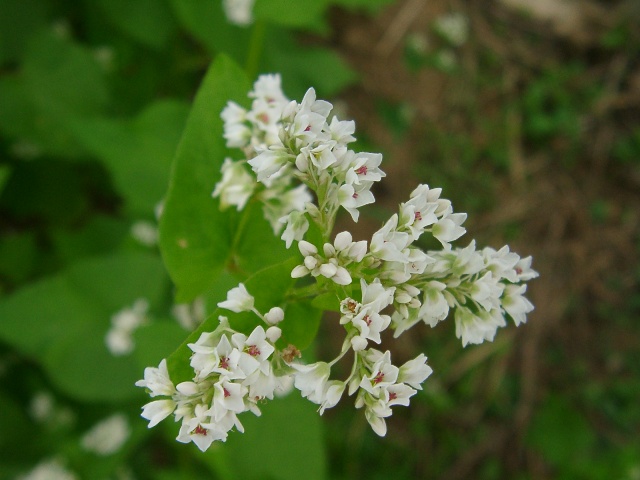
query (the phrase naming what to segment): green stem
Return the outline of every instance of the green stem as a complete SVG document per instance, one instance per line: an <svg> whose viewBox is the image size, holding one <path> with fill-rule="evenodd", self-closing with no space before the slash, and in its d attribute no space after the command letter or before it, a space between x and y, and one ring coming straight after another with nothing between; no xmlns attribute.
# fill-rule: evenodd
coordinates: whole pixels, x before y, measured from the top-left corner
<svg viewBox="0 0 640 480"><path fill-rule="evenodd" d="M264 44L264 40L266 29L266 22L263 20L257 20L253 26L245 68L245 70L249 78L253 80L257 76L260 58Z"/></svg>

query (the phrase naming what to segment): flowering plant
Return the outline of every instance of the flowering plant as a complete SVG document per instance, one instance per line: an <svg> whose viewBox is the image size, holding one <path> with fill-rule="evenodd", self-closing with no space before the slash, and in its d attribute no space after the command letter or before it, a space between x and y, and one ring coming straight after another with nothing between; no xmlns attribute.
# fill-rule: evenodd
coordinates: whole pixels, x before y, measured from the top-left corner
<svg viewBox="0 0 640 480"><path fill-rule="evenodd" d="M461 249L450 245L464 234L465 213L455 213L450 201L441 196L442 190L419 184L370 240L355 241L349 231L332 234L338 212L344 208L357 223L361 207L375 202L371 188L384 177L381 154L356 152L348 146L354 142L355 124L332 115L332 104L318 99L312 87L300 102L287 100L281 89L279 75L261 75L247 95L251 105L241 106L245 81L232 63L222 57L215 63L197 98L178 153L171 190L161 225L161 242L165 258L183 299L191 299L211 285L214 275L228 272L227 282L233 284L215 310L168 360L147 369L137 385L147 388L152 397L163 397L146 405L142 414L152 427L171 414L182 423L177 441L194 443L204 451L216 440L226 440L230 429L244 430L238 415L249 410L260 416L260 403L292 388L318 406L320 414L336 405L345 395L355 397L355 408L363 408L366 419L377 434L383 436L394 405L407 406L432 371L423 353L399 367L392 363L390 351L377 350L383 331L392 330L396 338L422 322L432 327L448 318L455 323L455 333L464 346L493 340L498 328L506 326L509 317L518 326L534 307L524 296L527 281L538 275L531 267L531 257L521 258L506 247L477 249L474 240ZM336 310L344 337L341 351L331 361L301 362L301 351L313 341L322 311ZM206 181L184 187L185 178L196 179L187 167L206 163L216 182L208 187L206 215L197 214L195 226L180 217L191 208L190 197L203 206ZM346 379L332 378L332 367L349 354L353 364ZM214 158L193 155L190 144L211 142ZM416 242L424 235L431 235L442 245L440 250L423 250ZM275 245L264 225L284 243ZM209 136L224 136L224 148ZM184 264L200 260L200 271ZM264 249L274 248L272 258L264 258ZM267 267L249 275L256 264ZM216 128L204 129L204 118ZM220 232L230 222L230 231ZM216 175L212 164L220 165ZM232 100L221 96L227 91Z"/></svg>

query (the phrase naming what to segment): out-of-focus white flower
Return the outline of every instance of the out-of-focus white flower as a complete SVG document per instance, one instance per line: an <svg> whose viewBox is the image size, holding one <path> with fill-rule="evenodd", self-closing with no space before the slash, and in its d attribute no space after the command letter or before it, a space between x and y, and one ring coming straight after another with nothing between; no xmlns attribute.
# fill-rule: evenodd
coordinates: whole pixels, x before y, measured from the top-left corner
<svg viewBox="0 0 640 480"><path fill-rule="evenodd" d="M253 21L252 11L255 0L223 0L223 8L229 22L241 26L245 26L251 24Z"/></svg>
<svg viewBox="0 0 640 480"><path fill-rule="evenodd" d="M53 458L41 462L29 472L27 474L18 476L15 480L77 480L78 478L74 473L66 469L63 464L59 459Z"/></svg>
<svg viewBox="0 0 640 480"><path fill-rule="evenodd" d="M467 17L463 14L459 12L454 12L439 16L434 22L433 26L437 33L439 34L452 45L458 47L462 45L467 41L469 32L469 22Z"/></svg>
<svg viewBox="0 0 640 480"><path fill-rule="evenodd" d="M116 313L111 319L111 329L106 333L105 342L110 352L115 356L120 356L129 354L134 350L133 332L146 322L146 315L149 305L147 300L142 298L135 301L131 308L126 308Z"/></svg>
<svg viewBox="0 0 640 480"><path fill-rule="evenodd" d="M152 247L157 245L159 236L157 227L155 224L148 221L141 220L134 223L131 227L130 231L133 238L143 245L148 247Z"/></svg>
<svg viewBox="0 0 640 480"><path fill-rule="evenodd" d="M119 413L111 416L97 424L86 433L81 439L81 445L86 450L102 456L110 455L118 451L130 436L130 430L127 418L124 414Z"/></svg>

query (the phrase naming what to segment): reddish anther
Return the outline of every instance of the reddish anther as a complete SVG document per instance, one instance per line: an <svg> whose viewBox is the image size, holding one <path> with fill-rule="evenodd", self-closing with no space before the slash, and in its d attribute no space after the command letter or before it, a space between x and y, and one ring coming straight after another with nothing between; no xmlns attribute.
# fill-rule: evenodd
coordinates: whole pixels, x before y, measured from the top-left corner
<svg viewBox="0 0 640 480"><path fill-rule="evenodd" d="M252 356L255 357L259 356L261 353L257 346L253 345L252 345L247 348L247 353Z"/></svg>

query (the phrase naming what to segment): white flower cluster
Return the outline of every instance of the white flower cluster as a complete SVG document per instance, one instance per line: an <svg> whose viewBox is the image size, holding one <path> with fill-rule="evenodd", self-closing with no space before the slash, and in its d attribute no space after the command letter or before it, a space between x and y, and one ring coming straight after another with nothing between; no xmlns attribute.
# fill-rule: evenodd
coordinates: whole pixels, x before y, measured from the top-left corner
<svg viewBox="0 0 640 480"><path fill-rule="evenodd" d="M355 124L329 117L332 105L316 98L314 89L309 89L301 102L288 102L282 93L279 76L261 76L248 96L254 100L250 111L230 102L222 113L227 146L242 149L244 160L225 160L220 181L213 192L223 208L233 205L241 210L252 197L260 200L276 234L287 224L281 236L288 249L296 240L303 261L291 271L291 278L312 277L315 281L293 290L288 297L293 301L324 295L339 301L340 323L345 330L345 339L340 353L331 362L320 361L306 365L294 360L300 355L294 345L279 351L275 343L282 333L276 325L285 315L279 306L262 315L254 306L254 298L241 283L218 306L236 313L253 312L271 328L257 327L249 337L231 330L224 316L217 331L203 334L191 347L195 379L173 387L164 364L158 369L148 369L139 385L148 387L152 394L171 398L148 403L142 414L153 425L175 411L176 419L184 421L178 441L194 441L203 451L214 440L225 440L230 428L243 429L235 415L248 410L258 413L256 399L272 398L275 390L291 381L306 399L319 405L319 413L338 404L345 391L355 398L355 408L364 408L365 416L375 433L386 435L386 420L395 405L406 405L432 372L423 353L398 368L391 361L391 354L371 347L370 342L381 345L383 332L393 329L395 338L421 321L432 327L450 316L463 345L491 341L509 317L519 326L534 307L524 296L527 282L538 275L531 267L531 257L521 258L507 248L477 250L473 241L464 249L450 246L465 233L466 214L454 212L450 201L441 197L441 189L419 184L409 197L368 241L354 241L351 233L343 231L330 240L338 209L343 208L357 221L360 207L375 201L370 187L386 175L379 169L382 155L350 151L348 144L354 141ZM331 368L351 351L354 359L349 376L343 380L331 379ZM415 243L426 233L442 244L442 250L424 251ZM312 221L322 236L322 242L304 238ZM311 190L317 202L311 203Z"/></svg>
<svg viewBox="0 0 640 480"><path fill-rule="evenodd" d="M111 327L106 334L105 338L105 342L112 355L117 356L123 356L131 353L135 346L133 339L133 332L146 322L146 317L149 306L147 299L140 298L136 300L131 308L124 308L111 317Z"/></svg>
<svg viewBox="0 0 640 480"><path fill-rule="evenodd" d="M221 114L224 121L224 135L228 146L242 149L246 158L238 161L226 159L222 168L222 178L215 187L213 197L219 197L223 209L234 204L240 211L252 195L264 203L264 212L277 235L286 224L282 237L288 248L294 241L301 241L309 226L307 215L330 232L338 209L343 206L357 222L359 215L358 207L375 202L370 187L386 175L378 168L382 160L381 154L357 153L347 147L354 139L355 125L353 121L340 121L334 115L329 121L332 105L325 101L316 99L315 89L310 88L300 103L287 100L280 88L280 77L276 75L264 75L259 78L249 96L253 99L251 111L246 110L230 101ZM309 189L316 193L317 205L313 204ZM245 165L250 166L256 178L248 172Z"/></svg>
<svg viewBox="0 0 640 480"><path fill-rule="evenodd" d="M281 335L281 329L274 325L284 318L284 311L276 306L262 316L253 306L253 298L242 285L229 291L226 301L219 303L220 307L236 312L253 311L270 326L266 330L261 326L256 327L248 337L232 329L224 316L219 316L220 326L213 332L203 332L196 342L188 345L192 352L190 364L194 372L194 379L174 385L169 376L166 361L162 360L158 368L149 367L145 369L143 380L138 381L135 385L147 388L152 397L159 396L168 397L161 400L156 400L144 406L142 416L150 421L149 427L153 427L162 420L173 413L176 420L182 422L177 440L183 443L193 442L204 452L215 440L225 441L230 430L235 427L240 433L245 430L236 415L248 411L260 416L258 403L267 399L273 399L276 393L286 391L291 382L289 375L279 373L284 365L282 352L276 352L275 343Z"/></svg>

